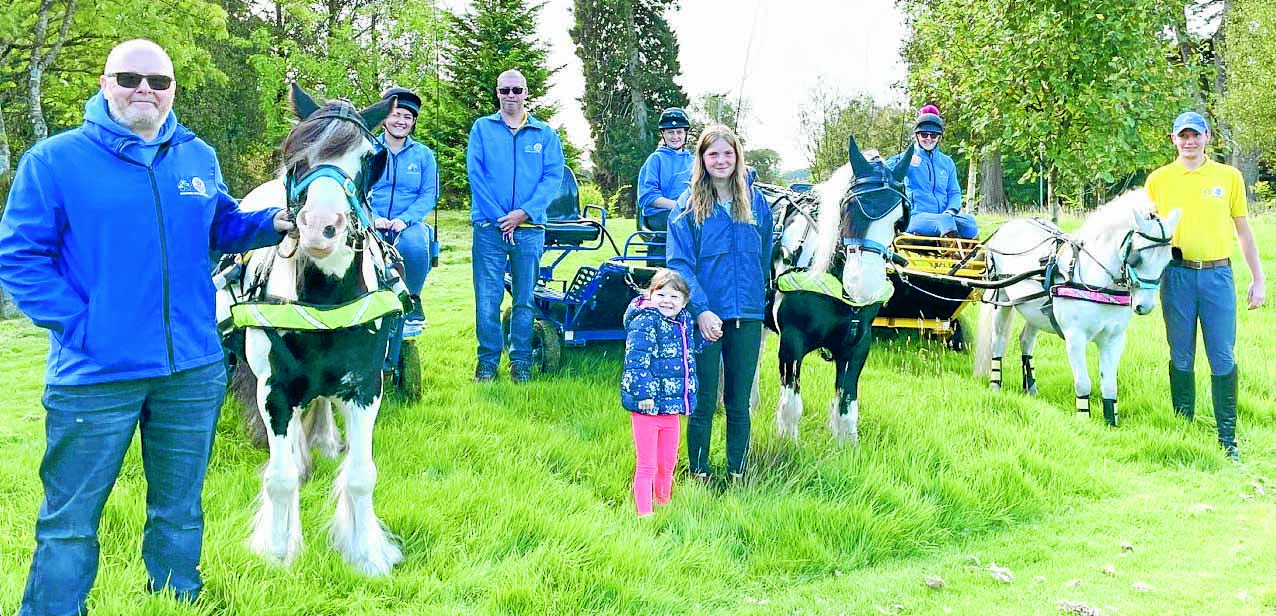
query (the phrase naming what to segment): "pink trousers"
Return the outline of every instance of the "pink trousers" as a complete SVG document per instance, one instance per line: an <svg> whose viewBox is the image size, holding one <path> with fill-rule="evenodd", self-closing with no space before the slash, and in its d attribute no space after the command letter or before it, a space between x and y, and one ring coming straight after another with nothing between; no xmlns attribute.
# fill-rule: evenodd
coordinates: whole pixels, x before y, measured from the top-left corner
<svg viewBox="0 0 1276 616"><path fill-rule="evenodd" d="M640 516L650 514L653 508L653 493L656 503L665 504L670 500L680 434L680 419L678 415L644 415L631 412L631 418L636 456L636 465L633 483L633 493L637 512Z"/></svg>

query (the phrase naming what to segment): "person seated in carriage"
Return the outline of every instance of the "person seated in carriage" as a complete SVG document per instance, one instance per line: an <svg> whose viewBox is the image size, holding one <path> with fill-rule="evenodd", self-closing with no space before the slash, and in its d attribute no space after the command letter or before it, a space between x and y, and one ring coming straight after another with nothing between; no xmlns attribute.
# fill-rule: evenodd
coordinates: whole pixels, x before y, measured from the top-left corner
<svg viewBox="0 0 1276 616"><path fill-rule="evenodd" d="M935 105L926 105L920 110L914 125L914 137L917 147L910 161L906 181L906 191L912 205L907 233L936 237L957 237L971 240L978 237L977 222L971 214L962 212L962 196L953 159L938 148L944 132L944 123ZM892 169L903 155L902 153L891 158L887 163Z"/></svg>
<svg viewBox="0 0 1276 616"><path fill-rule="evenodd" d="M638 179L638 205L640 218L640 228L655 231L667 231L670 211L677 203L678 198L689 186L693 156L685 148L690 124L687 115L681 108L671 107L662 112L658 125L662 141L641 167ZM653 241L648 250L648 256L654 264L664 264L665 245L662 237L659 241Z"/></svg>
<svg viewBox="0 0 1276 616"><path fill-rule="evenodd" d="M429 147L411 138L421 106L421 98L409 89L396 87L385 90L382 100L394 99L397 105L382 124L384 130L378 141L388 154L384 173L372 188L370 203L374 213L373 225L387 240L394 244L404 260L404 281L413 297L418 299L435 257L435 229L424 222L427 216L435 208L439 192L439 177L435 155ZM402 337L409 338L419 335L426 321L417 300L413 311L405 316Z"/></svg>

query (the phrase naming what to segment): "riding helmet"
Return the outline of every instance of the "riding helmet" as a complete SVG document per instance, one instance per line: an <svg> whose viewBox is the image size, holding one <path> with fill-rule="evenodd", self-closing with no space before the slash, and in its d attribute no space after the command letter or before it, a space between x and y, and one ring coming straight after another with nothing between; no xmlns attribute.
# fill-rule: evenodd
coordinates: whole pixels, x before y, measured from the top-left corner
<svg viewBox="0 0 1276 616"><path fill-rule="evenodd" d="M690 124L689 120L683 109L676 107L672 107L664 110L661 115L658 126L659 130L665 130L681 128L690 129Z"/></svg>
<svg viewBox="0 0 1276 616"><path fill-rule="evenodd" d="M419 96L409 89L398 87L392 87L382 93L382 100L393 98L397 99L397 106L406 109L411 112L414 118L418 116L422 101Z"/></svg>
<svg viewBox="0 0 1276 616"><path fill-rule="evenodd" d="M920 109L914 127L914 133L921 132L936 132L942 134L944 131L944 123L939 114L939 109L933 105L926 105Z"/></svg>

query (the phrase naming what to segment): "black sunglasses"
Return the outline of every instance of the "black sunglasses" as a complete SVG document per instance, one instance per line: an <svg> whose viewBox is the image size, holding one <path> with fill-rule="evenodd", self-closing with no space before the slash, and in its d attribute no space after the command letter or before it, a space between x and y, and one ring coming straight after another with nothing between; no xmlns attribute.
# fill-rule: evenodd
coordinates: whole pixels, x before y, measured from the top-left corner
<svg viewBox="0 0 1276 616"><path fill-rule="evenodd" d="M160 91L169 89L173 82L173 78L165 75L151 74L142 74L131 72L118 72L107 75L114 78L119 86L126 88L138 88L144 78L147 82L151 89Z"/></svg>
<svg viewBox="0 0 1276 616"><path fill-rule="evenodd" d="M916 133L922 138L935 139L939 138L943 134L935 132L920 132Z"/></svg>
<svg viewBox="0 0 1276 616"><path fill-rule="evenodd" d="M507 95L511 94L518 95L522 94L526 88L514 86L516 87L502 87L498 88L498 92L502 95Z"/></svg>

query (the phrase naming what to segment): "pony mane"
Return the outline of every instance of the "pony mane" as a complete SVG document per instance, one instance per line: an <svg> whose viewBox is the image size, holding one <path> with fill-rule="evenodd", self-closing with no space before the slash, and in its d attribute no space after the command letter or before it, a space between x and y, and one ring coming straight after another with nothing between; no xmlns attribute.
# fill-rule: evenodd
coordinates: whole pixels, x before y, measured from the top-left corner
<svg viewBox="0 0 1276 616"><path fill-rule="evenodd" d="M854 172L850 163L841 167L827 180L812 188L818 199L817 227L811 271L817 274L823 274L829 270L838 240L842 217L841 202L854 178Z"/></svg>
<svg viewBox="0 0 1276 616"><path fill-rule="evenodd" d="M354 123L323 116L340 114L350 116L360 122L358 112L352 104L343 100L330 100L309 118L295 125L281 146L283 169L284 173L290 170L299 175L304 173L319 161L331 161L343 158L365 141L364 132Z"/></svg>
<svg viewBox="0 0 1276 616"><path fill-rule="evenodd" d="M1154 212L1154 206L1145 190L1140 188L1126 192L1098 208L1087 218L1077 233L1077 237L1106 245L1110 242L1120 242L1131 227L1134 217L1147 218Z"/></svg>

